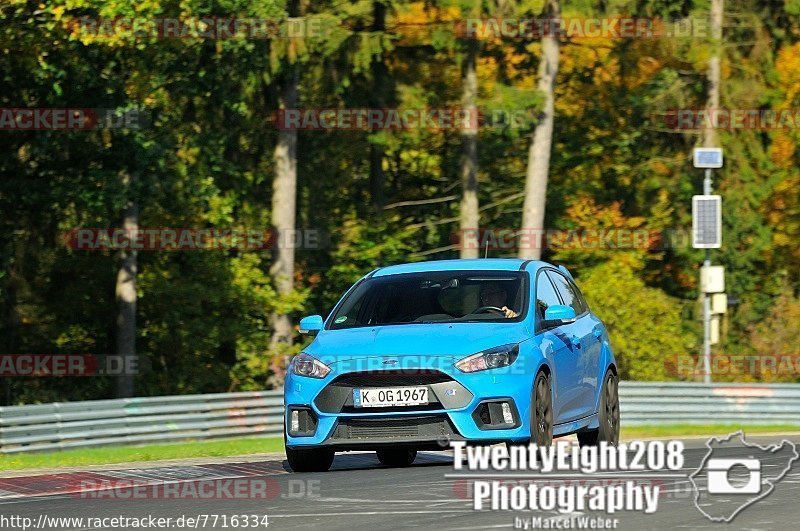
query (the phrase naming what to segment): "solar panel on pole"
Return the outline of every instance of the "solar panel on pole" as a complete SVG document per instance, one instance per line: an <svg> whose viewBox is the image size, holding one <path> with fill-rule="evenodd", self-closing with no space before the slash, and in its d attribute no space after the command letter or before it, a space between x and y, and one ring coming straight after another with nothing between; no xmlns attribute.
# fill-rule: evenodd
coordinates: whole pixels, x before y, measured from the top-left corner
<svg viewBox="0 0 800 531"><path fill-rule="evenodd" d="M723 163L723 152L721 148L695 148L693 151L693 165L695 168L712 169L718 169L722 167Z"/></svg>
<svg viewBox="0 0 800 531"><path fill-rule="evenodd" d="M717 195L695 195L692 200L692 242L693 248L720 248L722 243L721 224L721 196Z"/></svg>

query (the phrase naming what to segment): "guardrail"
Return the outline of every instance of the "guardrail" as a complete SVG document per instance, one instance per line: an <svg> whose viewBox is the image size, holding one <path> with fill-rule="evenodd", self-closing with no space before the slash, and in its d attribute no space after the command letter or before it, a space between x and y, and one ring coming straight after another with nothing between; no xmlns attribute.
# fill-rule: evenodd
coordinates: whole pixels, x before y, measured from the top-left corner
<svg viewBox="0 0 800 531"><path fill-rule="evenodd" d="M192 439L207 439L223 437L269 435L278 436L282 435L283 409L282 391L267 391L121 399L0 407L0 453L11 453L124 444L158 443Z"/></svg>
<svg viewBox="0 0 800 531"><path fill-rule="evenodd" d="M266 391L122 399L5 407L0 407L0 453L11 453L124 444L154 443L241 436L282 435L283 411L282 391ZM719 384L707 385L695 383L622 382L620 386L621 420L623 425L659 425L680 423L753 425L759 424L800 424L800 384Z"/></svg>
<svg viewBox="0 0 800 531"><path fill-rule="evenodd" d="M621 425L712 424L756 425L761 424L791 424L800 426L800 384L717 383L708 385L699 383L679 382L621 382L619 389Z"/></svg>

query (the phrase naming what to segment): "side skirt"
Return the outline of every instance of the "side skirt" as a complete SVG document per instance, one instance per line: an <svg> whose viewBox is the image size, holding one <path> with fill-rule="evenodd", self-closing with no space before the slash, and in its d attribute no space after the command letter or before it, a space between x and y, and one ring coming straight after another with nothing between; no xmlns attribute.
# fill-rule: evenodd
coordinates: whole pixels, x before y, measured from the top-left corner
<svg viewBox="0 0 800 531"><path fill-rule="evenodd" d="M597 413L593 414L577 420L566 423L554 425L553 430L553 436L556 437L564 436L586 429L595 429L599 427L599 417Z"/></svg>

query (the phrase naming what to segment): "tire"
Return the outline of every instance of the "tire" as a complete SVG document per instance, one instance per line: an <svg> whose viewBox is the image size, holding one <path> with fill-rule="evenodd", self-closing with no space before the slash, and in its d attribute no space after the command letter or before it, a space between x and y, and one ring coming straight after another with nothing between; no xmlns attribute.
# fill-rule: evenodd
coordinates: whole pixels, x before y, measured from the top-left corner
<svg viewBox="0 0 800 531"><path fill-rule="evenodd" d="M335 451L324 448L302 449L294 449L286 447L285 450L289 467L295 472L324 472L329 470L334 459Z"/></svg>
<svg viewBox="0 0 800 531"><path fill-rule="evenodd" d="M391 467L406 467L412 464L417 456L417 450L399 449L384 449L375 451L380 464Z"/></svg>
<svg viewBox="0 0 800 531"><path fill-rule="evenodd" d="M599 428L593 430L582 432L578 432L577 435L580 446L597 446L602 440L610 445L617 446L619 442L620 421L618 387L618 377L609 370L606 374L601 392L599 409L598 414Z"/></svg>
<svg viewBox="0 0 800 531"><path fill-rule="evenodd" d="M535 379L530 408L530 429L531 437L530 442L538 445L536 446L551 446L553 438L553 410L551 386L549 377L543 372L539 372Z"/></svg>

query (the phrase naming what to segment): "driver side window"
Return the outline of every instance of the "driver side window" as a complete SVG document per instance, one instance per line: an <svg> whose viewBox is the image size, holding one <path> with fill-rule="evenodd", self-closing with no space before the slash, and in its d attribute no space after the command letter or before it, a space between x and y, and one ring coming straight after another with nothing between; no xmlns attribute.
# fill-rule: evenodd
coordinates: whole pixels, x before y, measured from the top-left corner
<svg viewBox="0 0 800 531"><path fill-rule="evenodd" d="M545 311L548 307L561 304L560 300L554 287L545 272L541 271L537 276L536 291L536 312L537 326L544 319Z"/></svg>

